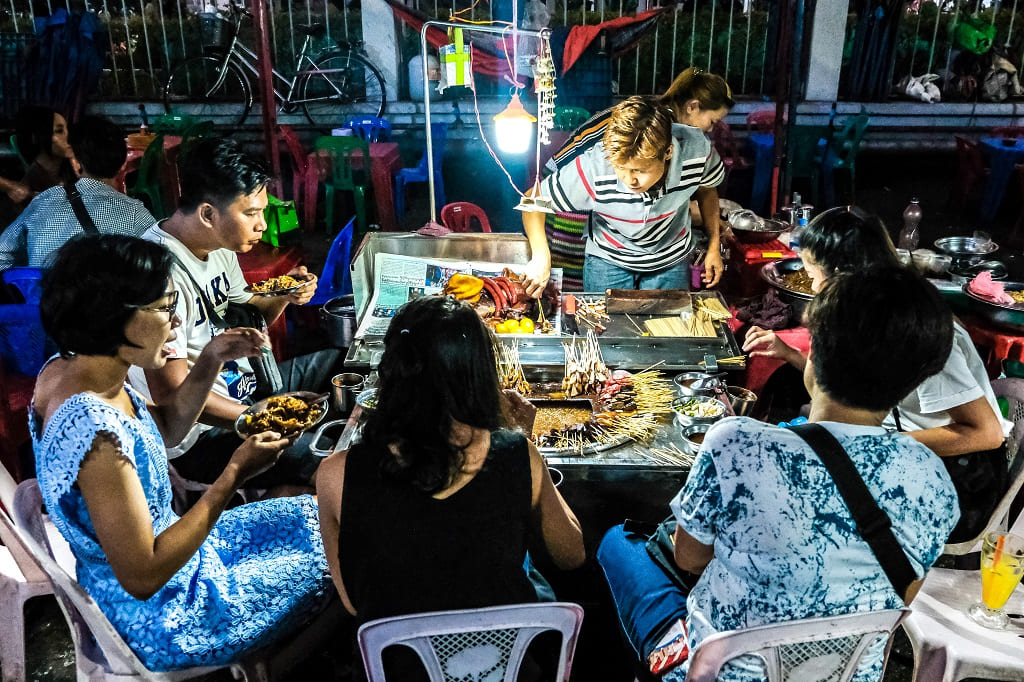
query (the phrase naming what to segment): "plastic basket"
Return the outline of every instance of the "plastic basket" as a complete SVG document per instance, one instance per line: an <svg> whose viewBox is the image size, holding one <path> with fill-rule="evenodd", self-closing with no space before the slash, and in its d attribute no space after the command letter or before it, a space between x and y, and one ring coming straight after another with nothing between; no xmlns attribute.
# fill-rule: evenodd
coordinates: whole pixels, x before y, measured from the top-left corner
<svg viewBox="0 0 1024 682"><path fill-rule="evenodd" d="M231 25L217 14L210 12L199 13L200 25L200 34L203 48L226 48L231 44Z"/></svg>

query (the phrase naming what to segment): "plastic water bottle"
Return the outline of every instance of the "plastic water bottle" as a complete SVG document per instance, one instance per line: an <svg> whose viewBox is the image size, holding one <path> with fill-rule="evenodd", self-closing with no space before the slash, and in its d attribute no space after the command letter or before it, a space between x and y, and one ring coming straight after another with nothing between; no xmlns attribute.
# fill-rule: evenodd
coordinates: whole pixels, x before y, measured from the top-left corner
<svg viewBox="0 0 1024 682"><path fill-rule="evenodd" d="M807 218L802 214L797 217L797 223L791 232L789 247L795 254L799 254L801 249L800 244L800 238L808 223Z"/></svg>
<svg viewBox="0 0 1024 682"><path fill-rule="evenodd" d="M919 240L919 227L923 214L917 197L913 197L903 213L903 217L904 225L899 235L898 244L898 248L905 249L911 252L917 248Z"/></svg>

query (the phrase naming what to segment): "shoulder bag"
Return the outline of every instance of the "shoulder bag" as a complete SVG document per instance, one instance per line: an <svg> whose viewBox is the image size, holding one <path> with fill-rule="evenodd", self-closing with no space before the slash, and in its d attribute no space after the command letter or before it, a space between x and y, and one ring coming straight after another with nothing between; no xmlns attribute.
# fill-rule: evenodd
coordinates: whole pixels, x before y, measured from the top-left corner
<svg viewBox="0 0 1024 682"><path fill-rule="evenodd" d="M76 185L65 183L64 188L69 202L84 232L88 234L100 234L94 222L88 212Z"/></svg>
<svg viewBox="0 0 1024 682"><path fill-rule="evenodd" d="M803 438L819 457L831 475L841 496L849 509L861 536L868 544L896 592L905 601L907 589L918 578L909 560L891 530L891 519L877 504L850 458L836 438L820 424L808 423L791 428L793 432Z"/></svg>
<svg viewBox="0 0 1024 682"><path fill-rule="evenodd" d="M211 324L216 328L223 330L235 327L251 327L265 333L268 328L265 319L258 307L248 303L229 302L223 317L215 308L203 289L196 281L190 272L175 254L171 252L174 262L186 275L198 293L205 311ZM283 383L277 363L272 353L267 349L258 356L249 358L252 369L257 381L257 395L262 396L272 395L283 391Z"/></svg>

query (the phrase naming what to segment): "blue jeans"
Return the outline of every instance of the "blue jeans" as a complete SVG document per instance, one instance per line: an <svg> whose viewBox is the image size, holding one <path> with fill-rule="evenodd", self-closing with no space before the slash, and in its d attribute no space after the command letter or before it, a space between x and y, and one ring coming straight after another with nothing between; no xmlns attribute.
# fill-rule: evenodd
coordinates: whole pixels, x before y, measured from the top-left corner
<svg viewBox="0 0 1024 682"><path fill-rule="evenodd" d="M666 269L653 272L636 272L626 269L600 257L586 254L583 271L584 292L602 292L609 288L620 289L690 289L689 266L687 259Z"/></svg>
<svg viewBox="0 0 1024 682"><path fill-rule="evenodd" d="M597 550L597 559L607 580L623 630L640 659L645 661L671 623L687 615L686 596L672 581L659 566L650 559L645 546L646 537L624 531L623 526L619 525L609 529Z"/></svg>

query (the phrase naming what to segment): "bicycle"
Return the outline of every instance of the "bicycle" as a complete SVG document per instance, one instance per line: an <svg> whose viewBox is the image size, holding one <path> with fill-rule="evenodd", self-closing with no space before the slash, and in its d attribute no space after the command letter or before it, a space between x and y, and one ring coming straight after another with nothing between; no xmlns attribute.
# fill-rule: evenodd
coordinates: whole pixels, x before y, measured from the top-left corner
<svg viewBox="0 0 1024 682"><path fill-rule="evenodd" d="M296 74L291 79L272 68L275 101L284 113L292 113L301 107L310 123L321 128L329 128L357 116L381 116L386 104L385 80L379 70L368 60L359 43L345 43L320 50L311 56L313 41L326 38L326 28L322 23L296 26L306 37L296 60ZM204 50L204 55L186 59L171 70L163 91L165 108L170 114L174 105L187 102L216 105L235 103L242 104L242 112L236 123L242 124L252 108L254 92L250 75L258 79L257 54L239 41L239 29L243 20L252 14L232 3L228 7L230 21L218 16L218 20L231 26L231 42L225 50ZM189 110L200 117L206 112Z"/></svg>

